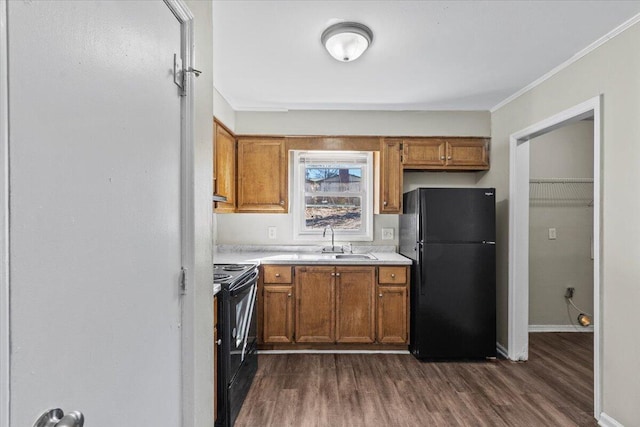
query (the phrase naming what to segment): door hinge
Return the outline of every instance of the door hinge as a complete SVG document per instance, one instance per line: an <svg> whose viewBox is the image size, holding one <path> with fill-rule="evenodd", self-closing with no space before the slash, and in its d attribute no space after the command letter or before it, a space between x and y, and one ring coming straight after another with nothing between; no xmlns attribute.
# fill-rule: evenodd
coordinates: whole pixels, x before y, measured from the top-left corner
<svg viewBox="0 0 640 427"><path fill-rule="evenodd" d="M181 269L180 273L179 286L180 293L181 295L185 295L187 290L187 270L186 268L182 266Z"/></svg>
<svg viewBox="0 0 640 427"><path fill-rule="evenodd" d="M178 54L174 54L174 68L173 72L174 76L174 82L180 89L180 96L187 96L186 86L187 73L193 73L197 78L202 73L201 71L190 67L186 70L183 66L182 58Z"/></svg>

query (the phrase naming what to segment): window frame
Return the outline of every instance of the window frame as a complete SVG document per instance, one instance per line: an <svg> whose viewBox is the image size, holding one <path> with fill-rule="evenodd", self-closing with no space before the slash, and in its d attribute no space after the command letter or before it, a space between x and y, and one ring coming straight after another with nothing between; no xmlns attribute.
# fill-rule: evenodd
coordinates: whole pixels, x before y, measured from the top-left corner
<svg viewBox="0 0 640 427"><path fill-rule="evenodd" d="M374 156L372 151L344 151L308 150L291 150L291 163L292 201L291 208L293 215L293 240L326 241L328 237L322 237L323 229L309 230L305 228L305 211L306 207L305 196L305 163L300 161L302 157L313 157L320 158L324 161L333 158L336 162L345 163L345 159L352 158L366 159L367 161L358 165L363 169L361 180L363 188L362 193L344 193L362 197L361 204L361 230L348 230L334 229L335 239L345 241L373 241L374 191Z"/></svg>

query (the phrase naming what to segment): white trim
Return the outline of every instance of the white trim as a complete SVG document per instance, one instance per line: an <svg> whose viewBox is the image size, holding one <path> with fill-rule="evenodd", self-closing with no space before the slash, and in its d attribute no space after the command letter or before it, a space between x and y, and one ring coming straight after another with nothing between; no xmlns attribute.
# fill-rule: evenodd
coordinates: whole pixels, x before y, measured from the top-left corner
<svg viewBox="0 0 640 427"><path fill-rule="evenodd" d="M564 69L568 67L596 49L608 41L622 33L640 21L640 14L638 14L620 25L572 56L572 57L521 89L500 102L490 109L490 112L493 113L550 78Z"/></svg>
<svg viewBox="0 0 640 427"><path fill-rule="evenodd" d="M529 333L538 333L557 332L586 333L594 333L594 326L592 325L585 327L578 325L529 325L528 330Z"/></svg>
<svg viewBox="0 0 640 427"><path fill-rule="evenodd" d="M594 302L593 324L594 328L594 416L599 415L602 405L602 349L601 290L601 198L602 185L601 178L601 160L602 96L597 96L541 121L511 135L509 143L510 153L509 178L509 267L508 352L509 358L513 360L526 360L528 356L528 292L529 282L528 271L529 247L528 243L529 207L529 140L568 124L592 116L594 121L594 183L593 206L594 284L593 288Z"/></svg>
<svg viewBox="0 0 640 427"><path fill-rule="evenodd" d="M407 350L316 350L309 349L305 350L259 350L257 354L404 354L408 355L411 353Z"/></svg>
<svg viewBox="0 0 640 427"><path fill-rule="evenodd" d="M602 411L598 420L598 425L604 427L624 427L624 425L605 413L603 412Z"/></svg>
<svg viewBox="0 0 640 427"><path fill-rule="evenodd" d="M501 344L497 342L496 343L496 348L498 355L506 359L508 359L508 352L506 348Z"/></svg>
<svg viewBox="0 0 640 427"><path fill-rule="evenodd" d="M7 13L8 1L0 0L0 427L10 427L10 358L11 354L10 347L10 310L9 241L9 114L8 109L9 105L8 98L8 40Z"/></svg>
<svg viewBox="0 0 640 427"><path fill-rule="evenodd" d="M182 427L195 426L195 385L197 376L195 346L196 339L195 310L195 233L194 216L195 210L194 189L195 114L193 72L187 72L184 81L184 88L185 96L181 96L181 251L182 265L186 270L186 292L182 299L181 340L181 375L182 379L181 402L181 411ZM181 54L184 70L195 69L195 52L193 15L183 0L164 0L170 10L181 24Z"/></svg>

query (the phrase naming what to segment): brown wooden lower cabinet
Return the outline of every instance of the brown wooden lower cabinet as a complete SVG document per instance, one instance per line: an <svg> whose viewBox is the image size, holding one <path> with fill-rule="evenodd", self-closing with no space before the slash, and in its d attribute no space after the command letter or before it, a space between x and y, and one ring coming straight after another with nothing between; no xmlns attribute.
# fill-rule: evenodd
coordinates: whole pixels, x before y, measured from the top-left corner
<svg viewBox="0 0 640 427"><path fill-rule="evenodd" d="M259 311L260 315L262 344L272 346L267 348L311 348L315 346L356 346L379 345L406 345L408 341L408 268L404 266L298 266L264 265L262 273L263 281Z"/></svg>
<svg viewBox="0 0 640 427"><path fill-rule="evenodd" d="M335 286L336 280L334 267L295 267L295 291L296 297L295 320L295 342L331 343L335 341Z"/></svg>
<svg viewBox="0 0 640 427"><path fill-rule="evenodd" d="M265 285L263 289L263 338L264 342L273 343L293 343L293 286L274 285Z"/></svg>
<svg viewBox="0 0 640 427"><path fill-rule="evenodd" d="M406 343L408 338L407 331L407 286L378 286L377 323L377 340L381 343Z"/></svg>
<svg viewBox="0 0 640 427"><path fill-rule="evenodd" d="M375 339L375 267L336 267L336 339L337 343L373 343Z"/></svg>

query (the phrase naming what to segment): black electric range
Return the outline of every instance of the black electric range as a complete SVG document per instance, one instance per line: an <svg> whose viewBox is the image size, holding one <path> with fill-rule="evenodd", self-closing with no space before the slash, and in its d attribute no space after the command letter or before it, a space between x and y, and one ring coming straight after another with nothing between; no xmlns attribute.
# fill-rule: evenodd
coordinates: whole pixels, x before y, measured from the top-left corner
<svg viewBox="0 0 640 427"><path fill-rule="evenodd" d="M217 344L219 377L217 383L218 415L215 423L215 427L232 427L245 399L257 370L258 363L257 356L257 324L256 305L258 269L256 264L215 264L214 269L214 283L222 285L218 300L218 330L220 334L220 339Z"/></svg>

